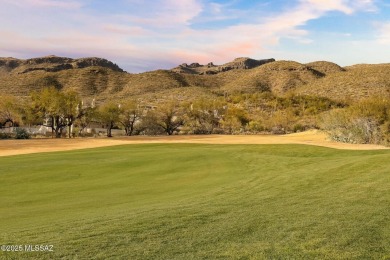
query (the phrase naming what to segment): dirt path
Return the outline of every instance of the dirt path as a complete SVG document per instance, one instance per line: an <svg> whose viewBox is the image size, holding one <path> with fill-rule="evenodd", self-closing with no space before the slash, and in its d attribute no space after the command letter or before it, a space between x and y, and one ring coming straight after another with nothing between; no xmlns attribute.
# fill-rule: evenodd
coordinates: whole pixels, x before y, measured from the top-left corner
<svg viewBox="0 0 390 260"><path fill-rule="evenodd" d="M305 132L280 136L272 135L247 135L243 136L229 135L176 136L170 136L148 137L140 136L116 138L111 139L105 138L66 139L42 139L20 140L0 140L0 156L5 156L44 152L63 151L81 149L110 146L129 144L154 143L188 143L211 144L303 144L321 146L339 149L362 150L367 150L388 149L387 147L376 145L347 144L334 142L327 140L326 134L319 131L314 130Z"/></svg>

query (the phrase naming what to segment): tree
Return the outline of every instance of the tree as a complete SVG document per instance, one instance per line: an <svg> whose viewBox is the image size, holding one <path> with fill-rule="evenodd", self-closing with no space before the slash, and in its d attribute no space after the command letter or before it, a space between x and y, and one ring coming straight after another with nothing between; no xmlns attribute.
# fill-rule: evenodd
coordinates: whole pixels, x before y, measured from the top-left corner
<svg viewBox="0 0 390 260"><path fill-rule="evenodd" d="M3 95L5 96L0 96L0 127L2 127L9 123L11 128L18 125L21 124L22 118L22 108L19 101L13 96Z"/></svg>
<svg viewBox="0 0 390 260"><path fill-rule="evenodd" d="M119 121L123 126L125 129L126 135L129 136L133 135L135 128L136 123L140 121L143 114L143 109L140 108L139 104L138 102L134 100L128 99L123 102L120 107L120 112Z"/></svg>
<svg viewBox="0 0 390 260"><path fill-rule="evenodd" d="M121 113L121 110L120 105L113 102L114 101L109 101L99 108L98 112L98 116L100 120L101 123L104 124L107 129L107 137L112 137L112 130L116 124L117 122L118 124Z"/></svg>
<svg viewBox="0 0 390 260"><path fill-rule="evenodd" d="M83 106L83 103L81 103L79 107L79 116L75 122L75 125L79 127L79 133L77 134L81 135L81 134L84 130L86 128L90 125L92 121L97 119L98 117L97 108L91 104L91 106Z"/></svg>
<svg viewBox="0 0 390 260"><path fill-rule="evenodd" d="M195 101L188 105L186 110L187 120L186 124L191 130L195 134L209 134L213 133L213 130L219 126L219 120L223 113L224 113L223 109L224 105L223 103L217 100L200 99Z"/></svg>
<svg viewBox="0 0 390 260"><path fill-rule="evenodd" d="M173 134L182 126L184 122L182 110L178 103L174 101L169 101L165 103L164 103L157 107L157 109L155 112L156 120L156 124L161 128L169 135Z"/></svg>
<svg viewBox="0 0 390 260"><path fill-rule="evenodd" d="M243 109L239 107L233 106L229 106L231 107L228 107L222 120L221 121L221 125L222 127L227 133L232 134L242 130L249 122L250 121L246 111Z"/></svg>
<svg viewBox="0 0 390 260"><path fill-rule="evenodd" d="M75 92L67 92L63 93L53 87L48 87L50 88L45 88L40 91L31 93L32 105L32 110L36 117L40 119L43 126L50 127L52 130L52 136L54 132L56 138L61 138L63 130L67 127L69 128L69 137L71 137L71 127L76 119L80 116L78 108L80 104L80 100L78 96Z"/></svg>
<svg viewBox="0 0 390 260"><path fill-rule="evenodd" d="M78 96L75 92L67 92L63 94L62 95L61 105L63 110L63 115L67 124L68 128L68 137L71 138L72 134L72 127L76 119L80 117L82 112L81 107L81 101Z"/></svg>

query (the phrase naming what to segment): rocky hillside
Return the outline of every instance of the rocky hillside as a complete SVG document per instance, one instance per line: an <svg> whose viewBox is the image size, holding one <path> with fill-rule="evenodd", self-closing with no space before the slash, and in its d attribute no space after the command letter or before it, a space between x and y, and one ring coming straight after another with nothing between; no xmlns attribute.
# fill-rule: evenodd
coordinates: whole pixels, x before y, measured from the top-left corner
<svg viewBox="0 0 390 260"><path fill-rule="evenodd" d="M94 58L89 58L73 59L64 57L50 56L45 57L28 59L25 60L12 58L0 58L0 67L1 71L6 72L17 74L22 74L30 72L39 70L47 72L56 72L64 70L86 68L86 67L97 66L101 67L108 68L114 71L123 72L123 70L117 65L105 59L93 57Z"/></svg>
<svg viewBox="0 0 390 260"><path fill-rule="evenodd" d="M279 96L284 96L290 93L305 94L330 98L336 100L356 100L370 96L390 96L390 64L366 65L356 65L343 68L332 62L320 61L303 64L292 61L277 61L273 59L257 60L246 58L238 58L228 63L218 66L211 63L207 65L193 64L183 64L171 70L159 70L136 74L126 73L115 64L105 59L93 58L74 59L52 56L39 58L23 60L11 58L0 58L0 94L10 94L23 97L27 97L32 90L36 90L49 86L53 86L59 89L77 91L82 97L93 97L100 101L111 99L121 99L129 96L151 102L171 97L186 100L196 98L200 96L210 98L231 93L252 93L269 91Z"/></svg>
<svg viewBox="0 0 390 260"><path fill-rule="evenodd" d="M256 60L249 58L237 58L231 62L221 65L215 65L211 62L206 65L201 65L198 63L192 63L188 65L187 63L182 64L177 67L172 69L172 71L179 73L193 74L206 75L212 75L231 70L240 69L252 69L267 63L274 62L276 59L270 59Z"/></svg>

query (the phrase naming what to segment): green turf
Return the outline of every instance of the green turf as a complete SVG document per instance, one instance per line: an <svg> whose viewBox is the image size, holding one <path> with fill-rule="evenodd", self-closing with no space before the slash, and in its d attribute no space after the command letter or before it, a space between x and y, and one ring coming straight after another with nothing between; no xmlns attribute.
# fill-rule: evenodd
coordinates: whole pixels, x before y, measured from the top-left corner
<svg viewBox="0 0 390 260"><path fill-rule="evenodd" d="M54 245L54 253L0 252L1 259L186 259L390 259L390 151L346 151L302 145L225 145L151 144L122 146L66 152L46 153L0 158L0 244L17 245Z"/></svg>

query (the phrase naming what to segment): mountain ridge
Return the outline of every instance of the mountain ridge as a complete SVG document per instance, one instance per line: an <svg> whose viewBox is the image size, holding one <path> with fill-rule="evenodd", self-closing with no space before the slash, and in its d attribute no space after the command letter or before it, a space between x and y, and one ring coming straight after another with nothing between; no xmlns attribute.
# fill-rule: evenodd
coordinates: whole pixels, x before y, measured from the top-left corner
<svg viewBox="0 0 390 260"><path fill-rule="evenodd" d="M20 59L9 57L0 58L0 68L8 72L21 74L30 72L31 71L40 70L48 72L57 72L63 70L72 69L76 69L94 66L104 67L112 69L113 71L124 72L124 70L114 63L106 59L95 57L91 57L74 59L66 57L61 57L53 55L48 56L26 59Z"/></svg>
<svg viewBox="0 0 390 260"><path fill-rule="evenodd" d="M190 64L184 63L170 70L179 73L193 74L206 75L211 75L236 69L252 69L265 64L276 61L272 58L268 59L257 60L246 57L239 57L241 58L236 58L232 61L221 65L215 65L212 61L206 65L202 65L196 62Z"/></svg>
<svg viewBox="0 0 390 260"><path fill-rule="evenodd" d="M29 59L0 58L0 93L24 97L28 96L31 91L41 89L48 86L54 86L59 89L76 91L83 97L94 97L101 101L131 97L149 101L158 100L173 97L184 100L195 99L199 97L212 98L222 95L238 93L252 93L268 91L278 96L283 96L292 92L299 95L308 95L325 97L337 100L351 99L356 100L372 96L390 96L390 64L360 64L344 67L330 61L317 61L303 64L295 61L276 60L272 59L258 60L247 58L238 58L222 65L192 63L186 66L176 67L192 69L188 71L181 72L174 69L168 70L157 70L134 74L126 72L114 63L102 58L84 58L76 59L52 56ZM206 73L210 69L214 69L217 73Z"/></svg>

